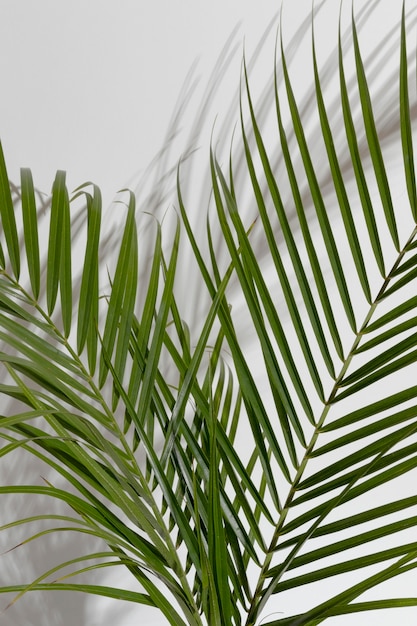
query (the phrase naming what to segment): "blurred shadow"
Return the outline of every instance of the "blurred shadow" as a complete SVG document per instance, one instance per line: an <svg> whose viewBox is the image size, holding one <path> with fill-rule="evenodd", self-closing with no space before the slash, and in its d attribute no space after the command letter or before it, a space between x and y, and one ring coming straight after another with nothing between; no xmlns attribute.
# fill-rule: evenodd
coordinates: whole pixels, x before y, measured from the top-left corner
<svg viewBox="0 0 417 626"><path fill-rule="evenodd" d="M219 93L231 62L240 48L235 29L225 45L193 115L189 118L189 108L196 98L198 83L195 64L187 75L171 119L163 146L135 185L140 236L141 280L146 282L153 248L153 221L146 212L162 221L168 208L176 205L176 181L178 158L182 155L181 178L182 194L198 239L206 250L206 217L211 205L210 194L211 187L207 143L212 131L214 99ZM1 555L0 584L6 585L29 582L46 570L78 554L89 554L100 547L92 545L93 539L81 535L57 532ZM0 626L72 626L79 624L90 626L87 620L89 596L66 592L30 592L0 616ZM197 334L203 320L209 297L195 287L202 282L191 273L195 267L190 250L184 245L179 264L178 298L193 336ZM398 140L398 122L393 104L397 99L394 68L375 93L376 117L383 120L380 136L384 146ZM19 450L1 465L2 484L41 484L46 467L34 457ZM0 512L0 526L19 518L47 512L52 514L65 513L56 501L45 502L41 497L3 496ZM243 145L236 140L233 147L234 176L243 208L242 219L249 224L254 214L253 192L247 177ZM216 123L214 131L216 153L220 161L227 165L233 128L238 123L238 91L232 102ZM374 53L368 79L371 87L398 47L399 27L394 25L389 36ZM320 186L325 190L331 186L326 154L320 140L320 126L317 120L308 137L314 163L320 163L317 172ZM271 88L271 76L267 77L266 86L254 102L259 128L267 127L274 115L274 95ZM115 242L121 240L113 221L104 219L102 254L103 267L110 266L115 257ZM20 527L1 533L1 552L9 550L35 532L32 528ZM298 42L310 32L311 16L307 16L292 39L285 47L288 66L297 54ZM302 120L317 118L314 86L309 83L299 107ZM343 124L339 97L329 94L328 112L334 128L339 129ZM332 81L337 55L336 48L320 70L323 89ZM270 22L252 58L248 62L249 77L257 68L256 61L276 23L275 19ZM221 267L227 263L228 254L220 233L213 230L216 256ZM275 172L285 168L278 140L270 159ZM348 154L342 153L340 163L346 182L354 177ZM291 223L296 224L292 198L288 188L288 195L282 197ZM359 30L363 29L371 12L370 3L357 16ZM49 200L39 194L39 221L49 211ZM259 260L265 256L262 238L257 239L254 232L255 251ZM81 211L74 222L74 237L84 223ZM312 207L309 191L304 187L303 201L309 211ZM363 154L368 154L364 132L360 136L360 149ZM102 581L102 573L88 574L89 583ZM288 143L295 144L294 134L288 125L287 130ZM0 607L7 605L13 596L0 596ZM12 184L16 205L20 200L20 189ZM125 607L121 603L117 621L122 624ZM198 155L204 145L203 166L199 167ZM295 157L295 171L303 171L299 158ZM3 400L2 415L13 409ZM351 49L351 41L344 37L345 50ZM417 116L417 104L410 110L414 120ZM236 295L232 282L230 289L231 300ZM353 90L354 78L350 75L348 85ZM253 147L253 134L248 131L248 139ZM114 622L113 615L100 626ZM239 299L233 303L239 315ZM277 230L276 239L282 241L282 234ZM417 20L414 16L408 24L414 26ZM53 482L59 479L47 475ZM262 190L267 194L264 181Z"/></svg>

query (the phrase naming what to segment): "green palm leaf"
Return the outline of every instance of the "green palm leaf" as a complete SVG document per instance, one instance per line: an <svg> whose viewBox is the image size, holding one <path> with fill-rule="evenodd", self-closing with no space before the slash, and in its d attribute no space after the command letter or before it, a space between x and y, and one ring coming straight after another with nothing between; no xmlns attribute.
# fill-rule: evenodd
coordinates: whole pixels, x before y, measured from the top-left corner
<svg viewBox="0 0 417 626"><path fill-rule="evenodd" d="M372 82L361 48L360 29L366 29L366 11L351 19L351 51L356 71L348 75L348 53L340 29L332 71L338 73L338 100L331 101L326 77L330 66L320 67L316 31L311 27L312 90L307 102L299 102L292 72L293 54L278 37L272 89L273 136L253 96L249 66L244 61L239 107L241 140L235 140L225 171L220 149L210 148L206 183L211 187L209 211L195 228L187 206L184 163L176 171L178 215L155 223L155 230L140 227L135 195L127 190L127 210L120 220L116 259L103 262L102 205L100 189L88 182L69 194L64 171L56 173L47 230L40 227L31 172L21 170L21 203L14 206L4 158L0 151L0 215L3 231L0 252L0 332L1 394L12 401L0 419L0 460L27 453L49 467L53 476L42 485L1 485L0 495L29 494L54 499L65 507L62 513L29 516L3 524L3 532L49 521L50 526L30 532L21 544L55 533L76 532L98 542L84 554L56 565L26 584L8 584L0 590L21 595L31 590L76 590L156 607L168 623L186 625L316 625L332 617L358 612L417 606L417 599L408 595L377 600L361 597L376 586L413 571L417 565L417 544L407 532L416 529L414 477L417 469L417 386L413 385L417 350L415 281L417 274L417 208L405 8L398 33L397 155L402 177L398 198L382 141ZM66 580L121 564L133 578L134 590ZM277 597L286 614L278 619L265 618ZM189 304L198 300L204 313L196 326ZM293 589L302 591L296 607L284 603ZM192 266L195 276L181 296L180 276L189 278ZM84 221L74 213L74 202L83 202ZM319 135L309 133L309 114L314 117ZM75 257L77 235L85 242L80 256ZM50 581L65 566L71 573Z"/></svg>

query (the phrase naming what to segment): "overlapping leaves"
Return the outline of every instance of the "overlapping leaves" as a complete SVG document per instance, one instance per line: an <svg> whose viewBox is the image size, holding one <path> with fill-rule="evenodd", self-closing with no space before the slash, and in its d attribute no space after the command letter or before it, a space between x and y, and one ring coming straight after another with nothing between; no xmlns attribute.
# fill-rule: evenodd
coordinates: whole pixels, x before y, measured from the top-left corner
<svg viewBox="0 0 417 626"><path fill-rule="evenodd" d="M236 183L233 150L227 172L210 152L210 175L213 201L203 246L192 229L178 171L178 216L170 233L155 222L152 261L143 272L134 195L126 191L127 205L114 271L101 272L101 195L96 185L85 185L69 195L63 172L58 172L53 188L47 236L39 227L35 190L30 172L22 169L21 209L15 211L3 155L0 151L0 213L3 229L0 252L0 358L4 374L0 392L13 400L13 409L1 418L1 457L25 451L45 462L70 487L64 490L51 483L41 486L0 486L0 493L34 493L64 501L66 508L62 516L38 516L10 522L5 528L49 520L52 526L30 536L30 541L51 532L76 532L96 536L106 547L53 568L28 585L4 586L3 592L53 588L77 590L155 606L172 625L255 625L273 595L356 571L358 582L335 594L327 587L319 604L267 624L317 624L329 617L359 611L417 605L417 599L408 597L365 602L357 600L366 590L417 567L417 542L403 538L403 530L417 526L415 493L392 499L386 488L417 468L417 389L410 374L417 360L416 299L412 290L416 276L417 205L408 81L405 18L403 10L399 50L399 150L409 207L397 206L384 156L356 25L352 17L352 49L363 137L356 128L340 32L338 71L345 139L336 141L312 36L312 70L323 153L333 192L324 189L294 90L285 48L279 37L274 91L276 136L284 174L279 172L268 153L251 95L249 76L244 66L240 113L243 154L253 197L241 199ZM211 299L198 333L187 327L176 291L180 247L186 237L193 251L200 287ZM79 573L123 564L137 581L137 592L65 581ZM73 205L82 199L87 220L79 283L74 275ZM238 285L246 326L243 332L230 301ZM229 255L226 267L217 261L217 236ZM246 350L244 333L251 335L258 351L255 359ZM247 219L241 205L250 203L257 210ZM61 579L56 577L65 565L73 569Z"/></svg>

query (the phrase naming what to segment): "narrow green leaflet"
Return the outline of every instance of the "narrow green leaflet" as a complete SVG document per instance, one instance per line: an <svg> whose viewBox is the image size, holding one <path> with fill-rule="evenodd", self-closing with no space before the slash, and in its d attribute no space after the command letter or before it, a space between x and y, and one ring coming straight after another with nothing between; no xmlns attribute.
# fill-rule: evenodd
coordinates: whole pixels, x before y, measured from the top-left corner
<svg viewBox="0 0 417 626"><path fill-rule="evenodd" d="M404 368L416 362L417 358L417 350L408 353L404 356L398 359L391 361L388 366L382 367L348 387L345 391L337 394L335 400L339 401L353 394L390 375L398 372ZM413 344L415 341L415 337L413 337Z"/></svg>
<svg viewBox="0 0 417 626"><path fill-rule="evenodd" d="M70 205L67 191L65 189L65 200L62 205L61 209L62 213L62 218L61 226L62 230L61 237L60 276L59 275L60 287L61 312L62 314L63 328L65 339L69 336L71 330L73 305L72 300L73 295L72 272L72 247L71 228Z"/></svg>
<svg viewBox="0 0 417 626"><path fill-rule="evenodd" d="M68 192L66 186L66 173L63 171L58 171L56 175L52 190L52 196L47 259L47 276L46 289L48 314L51 315L55 307L60 279L64 280L64 286L61 295L67 306L69 303L64 299L68 296L67 289L67 284L64 278L69 278L68 273L71 270L68 264L68 249L65 245L69 238L67 217L69 209L69 201ZM65 311L68 315L68 306ZM61 269L61 263L65 265Z"/></svg>
<svg viewBox="0 0 417 626"><path fill-rule="evenodd" d="M138 282L138 248L136 223L133 219L133 225L129 247L129 262L126 269L125 280L125 292L122 309L120 313L119 327L118 331L116 351L114 362L115 370L120 379L123 379L127 364L130 340L134 316L134 311L136 303L136 297ZM135 213L135 199L133 193L130 194L129 211L134 215Z"/></svg>
<svg viewBox="0 0 417 626"><path fill-rule="evenodd" d="M396 276L411 268L415 268L417 264L417 255L413 255L406 261L405 261L398 266L397 269L391 272L391 276Z"/></svg>
<svg viewBox="0 0 417 626"><path fill-rule="evenodd" d="M38 300L40 289L40 266L39 243L39 238L37 220L37 213L34 186L31 171L26 168L21 168L21 195L24 235L27 261L33 295L35 300Z"/></svg>
<svg viewBox="0 0 417 626"><path fill-rule="evenodd" d="M151 600L150 596L145 594L127 590L122 588L111 587L100 585L65 583L39 583L31 585L30 591L76 591L84 593L133 602L155 607L155 603ZM27 590L27 585L12 585L0 587L0 593L15 593Z"/></svg>
<svg viewBox="0 0 417 626"><path fill-rule="evenodd" d="M383 411L396 407L402 403L413 399L417 397L417 386L413 386L391 395L387 396L384 398L359 409L351 412L332 422L326 424L320 429L324 432L334 430L338 428L342 428L355 422L377 414Z"/></svg>
<svg viewBox="0 0 417 626"><path fill-rule="evenodd" d="M209 430L210 467L209 480L208 520L209 524L208 531L208 554L209 560L212 565L216 589L221 612L221 625L228 626L231 622L232 607L229 591L228 574L224 564L227 562L227 555L226 538L222 512L220 502L218 461L216 436L217 428L217 416L211 413L210 417ZM214 403L210 402L211 407Z"/></svg>
<svg viewBox="0 0 417 626"><path fill-rule="evenodd" d="M399 342L382 352L377 356L368 360L368 362L344 378L339 384L341 386L347 386L362 379L367 375L373 373L377 374L377 370L387 363L391 363L392 367L394 359L417 345L417 332L415 332ZM408 353L408 359L412 353Z"/></svg>
<svg viewBox="0 0 417 626"><path fill-rule="evenodd" d="M98 326L98 280L99 258L99 248L101 217L101 193L98 187L94 185L93 190L93 195L86 194L87 208L88 215L87 230L87 240L80 291L78 310L77 335L77 350L79 354L82 352L87 338L89 328Z"/></svg>
<svg viewBox="0 0 417 626"><path fill-rule="evenodd" d="M345 74L343 59L341 33L341 25L339 21L339 31L338 50L340 87L343 115L346 136L359 193L363 212L374 256L380 272L384 278L385 272L384 258L377 224L372 201L364 170L356 132L354 125Z"/></svg>
<svg viewBox="0 0 417 626"><path fill-rule="evenodd" d="M387 224L394 244L398 251L400 246L395 215L391 194L376 126L373 112L373 108L359 46L357 31L354 17L352 16L352 29L358 84L364 123L370 153L384 211Z"/></svg>
<svg viewBox="0 0 417 626"><path fill-rule="evenodd" d="M413 296L413 297L396 306L386 313L371 323L367 325L363 332L366 333L370 333L388 324L392 321L396 320L403 315L407 313L417 307L417 297Z"/></svg>
<svg viewBox="0 0 417 626"><path fill-rule="evenodd" d="M405 23L405 2L403 2L403 6L401 24L401 49L400 72L400 111L401 133L405 174L407 189L410 205L414 220L417 222L417 195L415 175L414 156L412 132L409 100L408 79L408 70Z"/></svg>
<svg viewBox="0 0 417 626"><path fill-rule="evenodd" d="M132 329L133 333L130 337L130 348L132 352L132 368L129 381L128 394L134 404L136 404L140 386L144 375L146 359L145 355L149 345L155 315L158 292L160 284L160 274L162 270L161 229L158 223L153 252L152 264L146 291L146 297L140 322L133 321ZM130 420L128 412L125 413L125 430L127 430L130 424Z"/></svg>
<svg viewBox="0 0 417 626"><path fill-rule="evenodd" d="M395 326L360 345L355 352L357 354L373 348L390 339L409 330L417 328L417 317L413 317Z"/></svg>
<svg viewBox="0 0 417 626"><path fill-rule="evenodd" d="M409 271L404 275L403 275L398 279L384 292L383 299L388 297L409 283L417 278L417 268L415 267Z"/></svg>
<svg viewBox="0 0 417 626"><path fill-rule="evenodd" d="M16 222L12 197L2 146L0 141L0 215L3 233L6 241L11 267L15 277L18 281L20 273L20 253ZM3 268L5 267L5 259L3 251L0 245L0 263Z"/></svg>
<svg viewBox="0 0 417 626"><path fill-rule="evenodd" d="M104 349L109 358L112 358L117 336L119 344L125 346L123 351L125 355L126 341L126 334L130 334L130 328L120 328L120 322L123 314L130 310L132 294L127 292L128 276L136 273L137 261L137 250L135 212L135 204L133 196L129 193L129 205L115 273L111 287L111 294L108 303L108 307L102 341ZM100 360L99 379L100 388L104 385L109 370L102 352ZM124 364L121 361L117 374L121 373L120 367Z"/></svg>

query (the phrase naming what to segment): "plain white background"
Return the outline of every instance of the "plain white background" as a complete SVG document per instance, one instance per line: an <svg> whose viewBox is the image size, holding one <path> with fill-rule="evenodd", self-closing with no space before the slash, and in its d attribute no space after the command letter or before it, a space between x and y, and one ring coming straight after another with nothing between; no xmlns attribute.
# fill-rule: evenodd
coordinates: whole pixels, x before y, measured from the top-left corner
<svg viewBox="0 0 417 626"><path fill-rule="evenodd" d="M49 192L56 168L67 170L71 187L91 179L112 195L134 175L146 166L160 147L183 82L193 62L199 58L197 72L204 84L224 44L234 28L240 21L239 40L240 52L235 56L233 90L237 86L244 33L249 49L255 46L270 21L274 20L279 7L274 0L245 1L157 0L153 2L138 0L76 0L69 2L58 0L3 0L0 9L0 69L2 80L2 96L0 102L0 131L12 179L17 179L20 166L31 167L38 187ZM227 104L230 92L222 98Z"/></svg>

